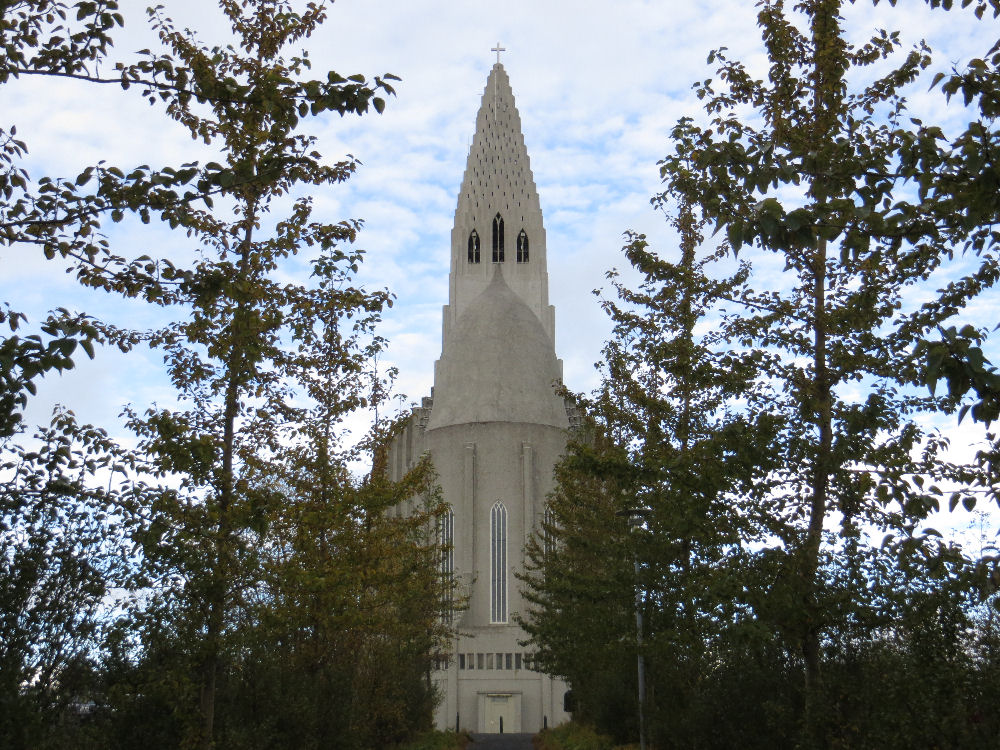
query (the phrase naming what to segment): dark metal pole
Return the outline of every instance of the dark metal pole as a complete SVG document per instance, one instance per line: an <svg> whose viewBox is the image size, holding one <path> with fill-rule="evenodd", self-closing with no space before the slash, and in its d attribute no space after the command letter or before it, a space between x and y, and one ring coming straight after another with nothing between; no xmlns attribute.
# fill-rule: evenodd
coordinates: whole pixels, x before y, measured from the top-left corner
<svg viewBox="0 0 1000 750"><path fill-rule="evenodd" d="M645 713L645 671L643 641L642 599L642 589L639 582L640 578L640 565L638 552L636 549L633 554L634 570L634 595L636 619L638 719L639 723L639 740L640 750L646 750ZM641 508L619 511L616 515L628 517L630 532L634 534L634 530L642 525L643 517L649 513L649 509Z"/></svg>
<svg viewBox="0 0 1000 750"><path fill-rule="evenodd" d="M638 691L638 710L640 750L646 750L644 706L645 702L645 669L643 647L642 593L641 588L638 584L640 568L637 554L634 559L634 568L636 581L635 590L635 602L637 637L637 669Z"/></svg>

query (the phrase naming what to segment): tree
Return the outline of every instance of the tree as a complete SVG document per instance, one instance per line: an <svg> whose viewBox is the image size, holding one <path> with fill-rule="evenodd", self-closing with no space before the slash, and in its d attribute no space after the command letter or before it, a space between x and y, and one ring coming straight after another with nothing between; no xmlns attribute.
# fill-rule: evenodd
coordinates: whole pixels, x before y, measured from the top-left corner
<svg viewBox="0 0 1000 750"><path fill-rule="evenodd" d="M821 694L821 646L832 621L823 604L821 566L824 555L824 529L836 524L848 562L854 556L861 523L891 532L899 555L926 546L934 556L949 554L920 523L939 504L943 491L932 482L945 471L937 457L940 441L924 434L914 416L942 408L941 401L917 395L911 387L918 377L910 354L915 334L954 315L956 305L906 308L905 290L928 279L950 256L950 237L907 204L906 154L913 136L900 126L906 111L902 92L930 66L929 51L921 45L908 53L899 65L866 86L853 86L852 72L892 57L899 48L899 35L881 31L860 48L848 44L842 31L841 1L807 0L788 13L781 2L763 2L758 19L770 66L767 81L754 80L745 67L718 50L708 58L719 63L720 91L710 80L696 87L713 121L707 129L684 119L674 131L676 153L662 162L664 181L724 230L735 254L752 246L761 258L773 253L785 267L785 281L771 290L743 294L746 313L727 322L725 335L733 345L761 351L759 375L775 389L769 403L750 403L750 410L767 409L781 421L774 447L776 464L767 484L769 510L782 522L771 542L782 569L766 594L773 624L798 651L805 673L804 741L817 743L817 709ZM758 119L747 119L741 107L749 107Z"/></svg>
<svg viewBox="0 0 1000 750"><path fill-rule="evenodd" d="M385 456L393 427L378 423L360 446L344 445L339 426L355 398L380 407L391 390L374 365L382 342L377 338L355 349L351 341L368 326L361 318L348 335L338 315L312 326L300 342L300 380L312 404L297 426L298 438L287 443L254 481L278 492L279 500L270 507L262 548L260 585L240 614L239 641L242 645L226 670L225 699L232 707L220 734L229 747L382 747L409 740L415 731L429 728L436 696L428 678L435 658L447 652L451 626L442 611L452 602L452 581L439 577L440 546L432 530L442 509L429 459L423 460L398 483L389 481ZM363 481L354 478L348 468L364 450L373 468ZM396 512L397 505L416 496L425 498L424 506L403 517ZM319 282L326 295L338 295L337 284Z"/></svg>
<svg viewBox="0 0 1000 750"><path fill-rule="evenodd" d="M0 86L21 75L45 74L69 77L86 77L88 66L109 55L113 30L124 22L113 0L77 4L76 24L67 20L69 10L65 3L43 0L39 2L10 2L0 5L0 38L4 54L0 58ZM42 245L47 256L53 257L62 238L75 235L75 241L64 240L61 246L67 255L78 253L87 246L95 253L92 225L86 221L88 199L79 195L77 181L43 180L35 193L30 176L21 164L29 146L17 137L16 124L0 128L0 246ZM59 308L40 327L48 342L37 334L4 336L0 341L0 437L13 435L21 425L21 412L36 388L34 380L48 372L73 368L72 356L79 343L91 358L99 335L86 318ZM0 322L8 325L13 335L27 321L24 315L4 304Z"/></svg>
<svg viewBox="0 0 1000 750"><path fill-rule="evenodd" d="M532 573L527 580L532 610L526 628L538 646L540 664L570 680L584 715L598 721L601 730L623 735L621 701L636 691L621 688L618 680L633 681L633 661L625 658L621 639L634 632L631 595L634 586L642 592L644 644L649 690L646 712L655 741L684 746L691 736L685 733L713 652L705 647L741 621L740 593L747 584L743 547L759 543L769 520L747 501L770 468L768 452L753 452L774 430L766 412L747 419L740 404L760 397L760 387L754 380L758 355L731 352L720 335L695 331L720 315L720 300L740 298L749 268L744 266L727 275L717 268L725 249L698 256L702 224L689 204L682 204L671 222L681 238L676 261L653 252L642 235L630 235L624 254L643 277L636 290L623 283L616 272L608 273L617 295L602 302L614 324L613 337L604 347L601 386L582 406L592 419L591 428L571 442L566 460L559 466L545 539L531 547ZM626 537L622 513L641 512L643 528ZM595 652L609 660L604 670L593 670Z"/></svg>
<svg viewBox="0 0 1000 750"><path fill-rule="evenodd" d="M90 166L74 178L43 177L35 181L22 164L29 145L19 138L14 124L0 128L0 244L20 251L34 244L51 260L57 256L68 261L84 284L138 296L155 277L144 271L146 263L130 263L112 253L106 237L99 232L103 215L120 222L127 211L141 213L147 222L150 210L166 210L180 200L194 200L197 191L188 190L182 198L174 188L189 182L196 171L139 167L126 176L122 169L104 164ZM111 55L114 31L125 23L115 0L84 0L71 6L57 0L7 2L0 6L0 39L4 53L0 58L0 86L22 76L48 76L124 86L139 84L148 97L157 86L144 74L152 72L152 66L142 63L130 67L120 66L121 76L102 78L93 71ZM12 435L21 425L21 412L36 388L34 380L48 372L73 368L73 355L78 345L91 357L101 337L88 317L59 308L40 324L41 334L15 335L28 319L5 304L0 321L8 324L13 335L0 339L0 435ZM147 299L158 299L151 287Z"/></svg>
<svg viewBox="0 0 1000 750"><path fill-rule="evenodd" d="M140 249L113 247L103 227L135 217L148 224L155 216L175 229L199 220L198 205L209 207L242 178L217 163L169 165L153 168L148 165L117 166L107 161L85 167L77 176L32 176L22 164L30 143L18 138L16 124L0 128L0 245L20 251L35 246L49 259L60 259L83 285L160 305L178 303L179 273L170 257L152 259ZM25 77L70 79L95 86L113 86L166 108L166 114L191 131L192 136L207 141L220 136L208 119L199 119L193 108L208 105L238 109L236 98L252 90L232 76L215 75L210 56L198 59L198 69L178 67L175 58L143 49L136 60L116 59L112 53L115 32L126 23L117 0L33 1L17 0L0 5L0 85ZM34 379L46 372L69 368L77 341L91 357L94 344L103 340L85 316L59 309L43 325L43 332L54 339L42 346L41 337L4 337L0 370L4 389L0 401L4 422L16 424ZM333 111L341 115L384 107L384 100L374 94L376 89L393 90L380 78L371 89L361 75L348 80L332 72L324 79L289 78L281 88L284 112L293 119ZM325 4L308 3L303 24L321 22L326 16ZM14 331L27 322L22 313L6 309L2 319ZM152 10L153 21L169 26L161 8ZM299 18L289 3L270 3L275 7ZM300 73L308 64L307 57L292 61ZM244 3L221 3L235 14ZM278 103L261 99L254 103L264 107ZM244 23L243 32L254 34Z"/></svg>
<svg viewBox="0 0 1000 750"><path fill-rule="evenodd" d="M341 470L337 482L320 482L320 473L300 471L270 529L261 591L242 617L240 642L244 645L234 657L221 691L231 708L219 733L231 747L382 747L409 740L416 731L429 728L436 696L428 678L434 657L444 651L447 628L442 616L443 584L436 571L440 550L429 533L437 506L400 518L391 511L396 504L430 489L431 467L425 460L403 483L390 483L377 469L360 485Z"/></svg>
<svg viewBox="0 0 1000 750"><path fill-rule="evenodd" d="M127 539L116 518L123 492L129 492L124 472L135 468L131 458L98 429L79 426L69 411L56 411L50 426L38 432L31 448L3 439L4 480L0 488L0 723L0 740L6 748L48 747L73 708L90 699L89 678L116 600L126 579Z"/></svg>
<svg viewBox="0 0 1000 750"><path fill-rule="evenodd" d="M161 612L182 640L198 692L198 722L189 729L203 747L211 747L215 736L216 686L248 595L258 588L261 574L260 542L265 539L269 513L284 497L273 485L259 481L280 454L283 440L296 438L305 407L296 404L297 386L318 362L310 347L317 324L334 333L341 350L331 365L346 373L351 387L338 405L340 415L366 403L350 379L368 353L356 343L368 333L388 299L387 292L367 293L348 284L361 256L338 247L354 240L358 222L324 223L311 220L311 198L293 196L299 186L321 186L344 181L356 168L352 159L325 166L314 148L314 138L298 133L301 118L331 109L344 113L383 107L376 90L393 91L381 78L370 88L361 75L346 79L331 72L325 80L301 79L309 64L306 56L284 59L283 49L309 36L326 17L325 7L310 3L301 14L281 0L219 3L236 37L237 45L205 48L154 8L149 15L167 52L146 63L168 114L197 136L218 147L224 163L189 170L217 195L197 210L189 200L174 204L163 212L201 245L201 260L189 269L146 260L156 284L143 285L143 294L187 308L188 319L147 334L104 325L103 334L126 349L143 342L163 348L173 384L186 408L130 411L130 424L161 477L176 477L180 486L155 490L145 507L136 507L149 582L160 592ZM275 275L283 262L304 248L317 248L311 271L320 283L313 287L278 280ZM288 216L277 221L269 215L287 195L293 200ZM340 334L342 324L355 334Z"/></svg>
<svg viewBox="0 0 1000 750"><path fill-rule="evenodd" d="M367 403L358 375L370 350L360 345L389 297L385 292L368 293L348 283L361 257L336 246L353 241L359 222L323 223L310 219L310 201L295 191L345 180L356 168L353 159L324 165L310 137L299 132L301 120L333 110L342 115L385 107L377 92L394 93L387 79L368 84L364 76L309 78L307 55L283 59L281 50L308 37L326 17L325 4L309 3L301 10L282 0L220 1L238 45L205 48L188 32L177 30L159 7L148 12L165 52L142 51L137 62L109 61L113 31L124 23L115 1L47 2L5 4L0 11L0 28L5 50L0 83L19 76L55 76L130 89L158 105L193 136L219 148L223 163L123 169L103 163L86 168L75 179L31 178L18 161L28 146L4 131L0 237L11 247L38 246L46 257L63 259L84 285L182 310L189 319L146 334L105 322L63 316L52 325L53 342L12 337L4 342L5 424L14 424L32 380L47 369L70 366L76 340L89 352L93 341L104 340L127 350L145 342L162 348L185 410L130 411L131 422L165 485L148 487L142 498L125 507L145 556L143 576L135 584L153 586L160 597L135 622L150 624L151 646L187 661L198 695L197 726L189 727L188 738L209 747L214 733L215 684L238 612L260 578L259 541L280 494L272 484L258 482L286 439L294 438L304 408L295 401L315 359L297 350L319 320L334 335L346 389L337 390L339 414ZM123 221L131 214L148 223L155 216L197 241L203 260L188 268L129 249L115 250L100 230L106 220ZM318 248L311 265L321 287L279 283L273 275L281 263L305 248ZM274 220L272 209L291 199L288 217ZM341 321L354 317L355 335L340 336ZM178 708L184 704L183 689L170 695ZM6 317L13 325L24 318L12 310ZM150 614L164 616L154 628Z"/></svg>
<svg viewBox="0 0 1000 750"><path fill-rule="evenodd" d="M555 471L556 488L549 498L541 534L528 542L523 593L529 606L521 622L534 647L538 668L568 680L574 697L573 719L587 719L622 742L635 733L635 724L624 717L635 717L635 644L628 634L635 634L634 591L636 584L625 520L615 515L622 507L620 470L626 465L627 456L605 433L601 424L588 417L583 430L575 434Z"/></svg>
<svg viewBox="0 0 1000 750"><path fill-rule="evenodd" d="M152 473L118 507L142 556L129 584L142 593L108 638L100 673L105 699L115 710L101 714L109 740L123 746L226 743L256 746L268 737L281 748L297 737L314 746L328 741L330 696L346 686L352 705L341 728L347 745L368 746L397 740L428 721L434 697L426 678L431 657L447 633L438 615L444 587L435 566L440 552L426 528L435 509L409 519L393 519L387 510L404 492L430 490L427 466L397 487L377 473L359 486L346 467L359 455L344 445L340 427L346 414L382 403L388 389L375 367L384 341L373 332L389 292L369 292L352 284L362 253L349 250L361 222L315 222L305 190L346 180L357 166L353 158L326 164L301 126L311 116L382 111L392 78L309 77L307 54L286 59L283 50L306 39L327 17L324 3L220 0L237 43L208 48L174 25L161 6L148 12L164 50L139 52L136 62L110 59L112 33L125 22L113 0L5 4L0 11L0 28L6 52L0 82L19 76L57 76L136 92L220 154L219 162L122 169L102 162L69 179L32 178L19 163L28 145L4 131L0 239L18 249L32 245L68 266L82 284L178 311L183 319L148 332L63 312L44 325L49 339L10 336L2 345L4 427L14 431L35 378L49 370L71 367L75 347L110 342L125 351L147 344L161 349L182 406L173 409L130 407L127 413ZM193 240L199 259L190 265L112 245L100 228L133 217L147 223L157 217ZM303 722L252 735L261 724L255 701L266 695ZM286 282L302 253L315 283ZM248 673L272 680L263 691L243 681ZM25 317L9 310L4 317L14 331Z"/></svg>
<svg viewBox="0 0 1000 750"><path fill-rule="evenodd" d="M963 69L936 73L934 80L948 101L960 97L964 105L979 113L956 138L949 139L935 126L921 127L909 140L903 156L908 175L920 185L922 201L910 210L912 215L940 226L964 254L974 253L980 261L969 274L952 281L926 307L930 313L943 308L952 308L988 290L1000 279L1000 260L998 256L1000 205L997 201L997 161L1000 156L1000 134L995 123L1000 111L1000 45L994 45L983 57L970 60ZM968 415L989 427L1000 412L1000 380L982 348L991 331L968 324L960 326L940 325L921 330L914 356L920 368L920 378L934 394L938 381L945 379L948 397L958 409L959 422ZM961 477L966 482L977 485L991 501L1000 501L997 491L1000 448L994 431L986 436L991 446L976 453L977 473ZM1000 579L995 555L986 555L980 562L985 591L990 592ZM994 17L1000 16L1000 2L977 2L975 12L980 19L991 8ZM964 499L970 509L976 505L975 495ZM951 508L957 505L958 497L952 497ZM961 403L971 394L973 401Z"/></svg>

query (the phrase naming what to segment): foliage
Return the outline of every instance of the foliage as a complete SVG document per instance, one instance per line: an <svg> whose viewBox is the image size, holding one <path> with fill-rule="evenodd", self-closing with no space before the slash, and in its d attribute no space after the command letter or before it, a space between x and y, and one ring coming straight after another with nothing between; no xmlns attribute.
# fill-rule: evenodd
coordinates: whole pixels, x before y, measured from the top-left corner
<svg viewBox="0 0 1000 750"><path fill-rule="evenodd" d="M695 337L695 328L716 307L707 291L723 297L737 296L747 271L741 267L732 277L712 278L710 272L723 253L695 260L701 226L689 208L673 219L684 243L679 263L657 256L641 236L631 236L624 253L644 276L638 289L629 289L610 273L618 298L603 303L614 323L614 339L605 346L602 385L585 407L592 419L589 429L576 437L556 473L557 489L549 503L548 540L528 549L531 561L528 597L533 606L525 627L537 644L545 669L569 678L581 715L622 741L632 733L621 717L634 712L636 689L632 590L643 590L644 652L651 666L650 681L672 695L661 703L686 711L683 687L703 668L703 645L727 618L738 617L736 593L741 590L738 548L760 536L765 519L754 517L752 507L743 502L740 513L733 512L734 497L753 495L756 478L767 474L766 454L751 457L750 448L773 428L765 414L754 425L733 406L755 394L753 360L719 348L715 337ZM638 508L644 526L629 538L622 515Z"/></svg>
<svg viewBox="0 0 1000 750"><path fill-rule="evenodd" d="M420 513L398 518L388 510L417 491L432 497L430 464L422 463L402 483L390 484L376 474L360 485L341 472L341 486L304 491L315 475L300 474L297 490L284 489L284 505L275 508L262 545L261 580L237 615L220 662L217 685L216 742L231 748L361 748L391 746L408 741L417 732L428 729L435 695L427 680L433 656L447 649L446 633L440 617L441 583L434 564L440 552L427 533L432 516ZM177 613L162 604L142 611L120 631L122 637L140 641L142 649L114 648L105 665L109 685L104 735L124 748L180 745L191 728L183 710L198 698L195 641L177 628Z"/></svg>
<svg viewBox="0 0 1000 750"><path fill-rule="evenodd" d="M282 49L310 35L325 18L323 7L310 5L303 14L291 13L287 3L264 1L220 5L237 38L236 46L203 47L154 8L150 19L167 52L137 66L151 76L168 115L220 151L225 165L209 164L187 176L217 195L200 210L187 201L172 204L163 217L199 242L201 259L190 268L148 261L157 283L129 274L128 284L139 282L147 299L185 306L188 319L146 334L104 326L107 337L126 350L142 341L163 348L169 373L185 408L129 411L131 425L163 478L177 478L134 509L144 556L144 574L156 593L156 606L187 654L185 665L197 690L197 719L185 729L189 741L211 746L215 733L217 683L239 641L241 619L262 587L269 526L287 497L272 481L287 442L299 440L306 409L295 404L299 393L311 395L317 369L332 368L335 374L321 381L330 388L325 429L333 430L344 414L368 403L360 377L379 340L366 343L388 297L386 292L367 293L349 285L361 254L345 252L338 244L354 240L358 222L322 223L311 220L311 198L293 198L288 216L276 221L269 216L300 185L317 187L341 182L355 170L353 160L326 165L314 149L314 137L298 133L300 119L330 109L363 112L375 95L359 76L351 83L331 72L324 82L299 79L308 68L307 57L283 58ZM305 248L317 248L311 265L316 284L311 287L278 279L282 264ZM344 472L335 455L327 454L319 479L328 494L339 487L329 481L330 468Z"/></svg>
<svg viewBox="0 0 1000 750"><path fill-rule="evenodd" d="M351 282L363 255L350 248L361 222L326 223L311 218L311 192L347 179L357 166L353 158L324 162L303 124L325 113L354 114L383 109L394 77L310 76L308 54L286 56L326 20L326 5L275 0L219 1L236 42L204 46L191 31L177 29L161 5L147 12L163 49L140 51L134 61L112 58L112 36L126 21L113 0L67 3L45 1L0 6L0 82L27 76L70 78L139 95L217 153L219 162L119 168L104 160L72 178L32 177L22 164L29 144L16 139L16 127L0 133L0 242L21 249L33 246L71 271L83 285L161 306L175 320L149 332L58 310L37 335L7 337L0 345L0 429L12 436L37 376L71 367L77 346L93 357L93 343L113 343L126 353L143 344L161 349L180 404L175 408L130 407L126 412L145 461L130 464L131 490L108 499L134 543L127 584L137 595L124 618L106 618L102 643L90 618L78 629L96 663L85 667L87 691L98 703L72 742L100 746L327 746L331 730L347 748L400 742L427 726L435 697L427 679L431 658L447 639L438 614L443 594L435 563L440 553L427 533L436 509L427 466L396 486L376 472L362 484L351 478L347 465L362 454L343 443L342 421L353 411L380 404L389 387L376 359L384 343L373 331L391 295L360 289ZM184 233L194 252L153 258L138 249L113 247L106 229L116 222L156 219ZM428 499L427 511L402 520L387 512L403 493L422 492ZM88 466L114 447L89 441L79 461ZM78 511L75 498L61 500L53 528ZM12 493L14 514L30 511L24 486ZM26 317L7 308L2 316L14 332ZM25 696L24 678L11 677L9 696ZM44 575L61 575L51 556L38 561ZM65 605L91 617L83 594ZM310 283L288 281L311 271ZM15 559L18 575L33 572ZM259 710L263 702L282 714Z"/></svg>
<svg viewBox="0 0 1000 750"><path fill-rule="evenodd" d="M751 245L778 256L788 275L787 288L744 294L747 312L732 321L726 334L732 344L764 351L759 374L776 388L765 407L783 421L774 449L779 463L769 481L771 512L784 523L774 547L786 571L767 593L784 637L798 648L805 667L805 732L812 732L813 694L820 686L821 644L831 623L822 605L819 571L825 524L839 517L842 539L857 539L859 522L905 537L905 545L936 545L919 524L944 496L934 481L948 475L936 452L940 442L925 436L914 416L944 406L907 389L919 377L911 361L912 337L952 316L964 300L990 278L952 293L949 305L905 306L907 288L928 280L951 255L952 236L907 201L900 165L906 168L911 135L899 126L906 112L902 89L916 81L930 64L929 51L920 46L907 54L899 65L868 85L852 86L852 71L890 58L899 46L898 35L880 31L861 47L850 46L841 32L841 2L815 1L797 5L804 31L779 3L764 3L758 20L771 65L766 82L754 80L743 65L715 52L723 89L707 81L697 89L714 121L709 129L684 121L673 131L678 153L662 163L665 181L725 230L734 252ZM737 111L742 105L756 109L761 125L752 124Z"/></svg>
<svg viewBox="0 0 1000 750"><path fill-rule="evenodd" d="M79 426L69 411L57 410L50 425L36 433L28 448L16 435L4 440L2 447L4 481L0 487L0 733L0 745L11 748L41 747L51 740L65 716L88 701L93 657L99 646L114 598L119 595L126 576L124 555L128 547L116 515L122 497L118 485L133 464L102 430Z"/></svg>
<svg viewBox="0 0 1000 750"><path fill-rule="evenodd" d="M535 647L535 659L542 670L565 678L571 685L578 711L601 727L618 725L622 717L635 715L635 643L622 635L634 631L633 594L634 579L625 520L615 515L622 505L617 483L583 468L593 464L625 464L625 455L593 423L588 430L571 441L565 458L555 468L556 489L548 502L541 538L532 538L527 547L524 597L530 605L522 623Z"/></svg>
<svg viewBox="0 0 1000 750"><path fill-rule="evenodd" d="M916 350L916 355L925 357L925 368L923 376L933 394L938 382L942 378L947 382L948 397L957 402L971 391L979 399L977 403L964 405L959 411L959 422L971 411L971 419L989 425L1000 416L1000 377L980 348L983 338L982 334L971 325L965 325L960 331L952 327L940 329L941 342L919 341Z"/></svg>
<svg viewBox="0 0 1000 750"><path fill-rule="evenodd" d="M206 143L223 136L215 119L195 114L195 107L215 107L217 116L236 119L249 107L285 119L285 134L291 136L286 158L260 144L265 160L255 166L245 162L120 167L104 160L72 177L32 176L22 164L30 143L19 139L15 125L0 130L0 243L14 248L38 247L47 259L61 258L83 285L162 305L184 301L184 294L175 294L189 276L171 260L112 248L105 230L108 219L115 224L133 216L148 224L155 216L174 229L210 219L198 206L212 207L215 200L230 198L239 184L263 177L282 182L271 170L284 170L293 182L301 179L309 164L309 139L290 135L300 119L328 112L342 114L384 109L385 101L376 92L394 93L387 75L370 85L361 74L346 79L332 71L322 80L301 77L310 64L306 56L258 68L256 76L231 53L218 58L172 27L159 5L148 12L165 45L186 61L144 50L137 61L116 60L112 55L114 32L126 23L116 0L18 2L0 5L0 85L21 77L59 77L92 84L116 86L165 107L165 113ZM42 328L56 340L44 346L35 336L4 338L0 366L5 390L0 399L5 428L32 389L31 380L48 370L68 368L76 341L90 354L100 337L86 320L61 309ZM270 0L253 3L220 3L256 47L265 53L289 31L266 23L279 19L297 27L284 42L297 43L327 17L324 4L308 3L305 13L296 13L291 3ZM353 170L353 161L322 168L333 179L343 178ZM7 310L3 317L13 330L26 320L21 313ZM280 141L280 129L273 134L272 147ZM257 4L261 13L243 12ZM99 74L111 67L113 76ZM261 170L252 180L249 170Z"/></svg>
<svg viewBox="0 0 1000 750"><path fill-rule="evenodd" d="M1000 112L1000 45L996 44L981 57L970 60L964 68L935 74L934 81L949 102L955 97L979 115L957 136L948 141L938 127L920 125L903 154L908 176L919 183L922 201L912 214L944 227L955 245L975 254L979 261L973 272L948 284L930 307L951 307L995 283L1000 273L997 249L1000 238L996 228L1000 215L997 193L996 161L1000 139L995 120ZM924 360L920 378L934 391L939 378L947 380L949 398L958 403L968 393L974 393L976 401L961 406L959 421L971 410L971 419L989 424L997 418L1000 387L994 369L984 357L981 347L988 331L964 324L959 331L955 326L938 326L936 341L928 331L917 343L915 358ZM996 459L998 447L995 435L989 436L991 447L978 455L981 472L979 482L986 486L989 497L996 501ZM976 17L983 18L988 3L976 3ZM1000 5L992 0L988 4L995 19L1000 13Z"/></svg>
<svg viewBox="0 0 1000 750"><path fill-rule="evenodd" d="M439 507L397 518L388 511L402 500L421 493L433 498L431 465L424 461L400 483L391 483L376 473L358 487L344 477L340 487L323 486L315 481L320 472L302 472L269 532L263 591L245 626L244 649L230 669L230 684L222 689L236 705L221 733L231 747L324 747L331 746L358 748L389 746L409 739L415 731L428 729L435 696L427 680L434 655L447 648L447 634L440 616L441 583L434 566L440 552L427 532ZM271 708L263 714L254 708L261 704Z"/></svg>
<svg viewBox="0 0 1000 750"><path fill-rule="evenodd" d="M542 730L534 740L535 750L612 750L614 746L610 738L599 734L591 727L574 722L569 722L554 728Z"/></svg>
<svg viewBox="0 0 1000 750"><path fill-rule="evenodd" d="M22 413L27 404L29 395L35 395L37 388L34 380L52 371L59 373L74 367L73 355L78 345L92 358L94 353L94 343L100 340L97 330L85 316L73 315L61 307L40 326L41 334L32 334L22 337L16 335L4 336L0 342L0 438L9 438L23 428ZM6 306L0 312L0 324L6 323L13 334L27 318ZM43 340L42 334L49 338Z"/></svg>
<svg viewBox="0 0 1000 750"><path fill-rule="evenodd" d="M770 67L763 82L721 50L711 54L719 75L695 86L712 122L702 127L686 117L673 131L676 152L660 163L667 189L653 203L679 207L680 262L668 262L633 235L625 253L643 279L634 291L615 281L618 300L604 302L616 328L604 354L602 385L587 405L597 426L571 447L551 503L552 522L531 550L529 631L547 670L567 677L580 698L577 718L594 721L603 732L635 734L634 718L601 714L591 696L634 689L628 600L630 555L642 597L648 733L657 747L827 747L986 746L991 728L979 717L979 680L988 670L987 631L972 622L973 590L990 592L995 576L924 524L945 501L974 508L978 490L994 488L982 467L952 466L940 457L945 441L921 427L926 414L958 408L958 396L993 377L992 367L973 352L981 332L945 334L946 348L912 344L950 319L996 281L992 202L989 128L976 124L949 145L936 127L906 120L905 95L931 65L930 51L920 45L896 62L899 35L879 30L866 45L853 46L843 37L840 1L809 0L787 10L782 2L762 2L758 19ZM936 300L915 304L909 290L947 273L956 246L983 258L972 273L947 285ZM989 68L974 60L968 74L945 80L945 95L970 91L990 102ZM954 388L946 398L917 392L926 360ZM702 220L714 224L726 242L695 261ZM630 544L615 513L639 507L645 520ZM613 659L605 684L585 671L602 645ZM766 289L755 289L751 263L775 267L785 273ZM884 691L854 689L855 680L877 674ZM977 417L990 413L989 386L978 389ZM926 695L904 694L916 682Z"/></svg>

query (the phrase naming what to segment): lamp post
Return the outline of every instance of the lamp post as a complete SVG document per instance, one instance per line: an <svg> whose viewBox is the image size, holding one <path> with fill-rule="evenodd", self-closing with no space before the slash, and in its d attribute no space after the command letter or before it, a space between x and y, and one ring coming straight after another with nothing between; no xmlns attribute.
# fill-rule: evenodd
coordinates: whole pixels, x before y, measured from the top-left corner
<svg viewBox="0 0 1000 750"><path fill-rule="evenodd" d="M636 629L637 659L637 678L639 737L640 750L646 750L645 715L645 670L643 646L642 591L639 581L640 567L638 553L633 552ZM618 511L616 515L628 518L630 531L641 527L644 518L649 512L649 508L633 508L622 511Z"/></svg>

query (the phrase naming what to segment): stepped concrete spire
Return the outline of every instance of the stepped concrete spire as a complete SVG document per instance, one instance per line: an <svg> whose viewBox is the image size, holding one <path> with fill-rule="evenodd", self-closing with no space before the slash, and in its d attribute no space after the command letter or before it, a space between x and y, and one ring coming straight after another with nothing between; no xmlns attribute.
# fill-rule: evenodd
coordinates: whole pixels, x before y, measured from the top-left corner
<svg viewBox="0 0 1000 750"><path fill-rule="evenodd" d="M521 128L521 122L507 74L502 65L497 62L489 74L476 121L476 127L458 200L452 237L449 302L444 312L444 337L466 309L491 281L494 265L503 265L506 283L532 310L554 344L554 309L549 305L545 234L540 205Z"/></svg>
<svg viewBox="0 0 1000 750"><path fill-rule="evenodd" d="M477 124L459 196L452 238L449 305L444 306L442 356L435 366L435 407L426 426L431 430L454 424L484 422L528 422L567 428L565 406L552 387L562 376L562 364L554 352L554 309L548 302L545 238L540 205L509 80L502 64L496 63L489 74L477 118Z"/></svg>

